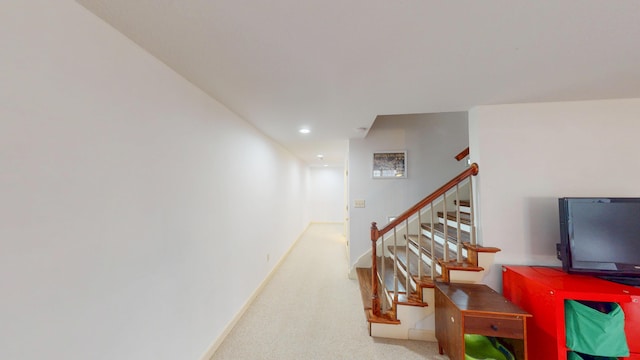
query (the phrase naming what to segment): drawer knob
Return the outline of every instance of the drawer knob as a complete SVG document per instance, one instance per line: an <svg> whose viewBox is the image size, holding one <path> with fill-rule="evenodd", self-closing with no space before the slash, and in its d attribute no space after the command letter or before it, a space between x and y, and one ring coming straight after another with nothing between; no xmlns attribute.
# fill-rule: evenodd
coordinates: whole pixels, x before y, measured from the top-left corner
<svg viewBox="0 0 640 360"><path fill-rule="evenodd" d="M490 328L495 331L498 331L498 327L496 325L492 324L491 326L490 324Z"/></svg>

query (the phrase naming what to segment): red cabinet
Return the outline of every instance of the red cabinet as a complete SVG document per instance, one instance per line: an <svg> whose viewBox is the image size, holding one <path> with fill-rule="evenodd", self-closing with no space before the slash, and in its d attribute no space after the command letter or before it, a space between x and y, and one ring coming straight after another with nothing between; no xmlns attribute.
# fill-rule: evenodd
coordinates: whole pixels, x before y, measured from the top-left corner
<svg viewBox="0 0 640 360"><path fill-rule="evenodd" d="M625 313L625 331L627 342L631 355L627 359L640 360L640 288L615 283L590 276L569 274L557 268L529 266L503 266L503 296L534 316L527 321L528 353L528 359L565 360L567 356L564 303L566 299L618 303Z"/></svg>

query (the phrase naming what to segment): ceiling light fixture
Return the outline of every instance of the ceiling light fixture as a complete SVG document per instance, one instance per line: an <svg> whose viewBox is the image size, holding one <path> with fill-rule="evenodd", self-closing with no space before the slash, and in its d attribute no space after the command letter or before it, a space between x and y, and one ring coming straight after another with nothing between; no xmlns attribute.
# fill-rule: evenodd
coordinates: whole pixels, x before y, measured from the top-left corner
<svg viewBox="0 0 640 360"><path fill-rule="evenodd" d="M311 132L310 129L306 128L302 128L298 131L302 134L307 134Z"/></svg>

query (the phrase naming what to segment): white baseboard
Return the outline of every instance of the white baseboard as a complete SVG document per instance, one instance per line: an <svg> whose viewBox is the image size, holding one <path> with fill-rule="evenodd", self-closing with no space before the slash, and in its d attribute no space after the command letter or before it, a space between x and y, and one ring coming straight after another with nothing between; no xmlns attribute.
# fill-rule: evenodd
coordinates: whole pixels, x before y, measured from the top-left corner
<svg viewBox="0 0 640 360"><path fill-rule="evenodd" d="M433 342L437 342L435 335L435 331L433 330L415 329L409 329L408 334L408 338L411 340L416 340Z"/></svg>
<svg viewBox="0 0 640 360"><path fill-rule="evenodd" d="M209 347L205 353L201 356L200 360L210 360L213 355L237 323L267 284L295 246L302 237L302 236L308 229L311 224L310 223L307 227L293 243L290 247L253 293L249 297L242 307L226 326L222 333Z"/></svg>

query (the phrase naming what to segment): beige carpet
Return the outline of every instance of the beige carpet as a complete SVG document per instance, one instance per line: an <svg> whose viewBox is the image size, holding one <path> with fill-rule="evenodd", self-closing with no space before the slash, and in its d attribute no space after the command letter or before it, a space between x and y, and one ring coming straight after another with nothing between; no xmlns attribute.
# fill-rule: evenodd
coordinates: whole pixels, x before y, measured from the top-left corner
<svg viewBox="0 0 640 360"><path fill-rule="evenodd" d="M449 359L438 354L436 343L373 338L369 336L357 280L347 279L348 262L346 255L345 239L342 235L342 225L332 224L314 224L306 231L269 282L214 354L211 360L274 359L280 360L293 359L404 359Z"/></svg>

